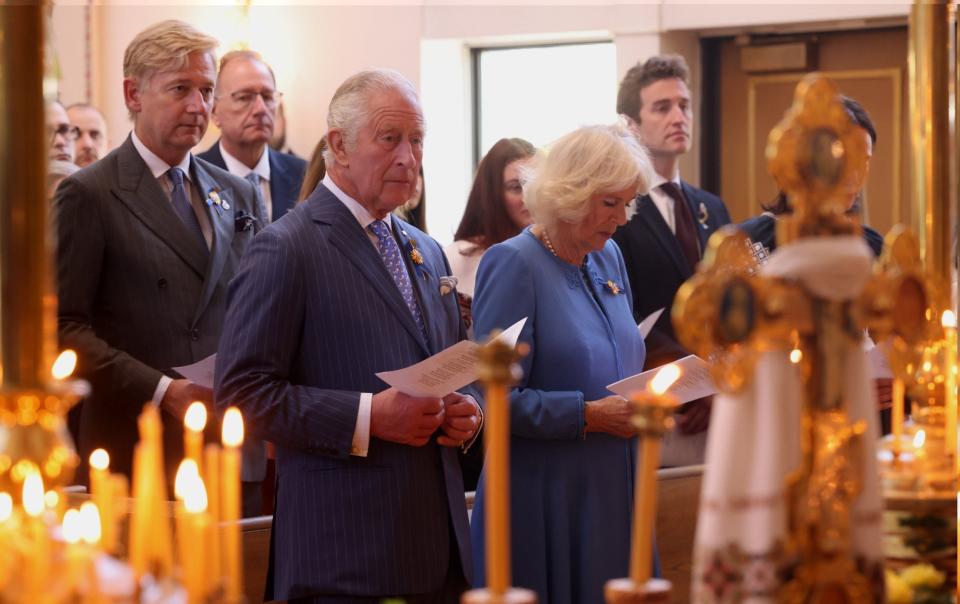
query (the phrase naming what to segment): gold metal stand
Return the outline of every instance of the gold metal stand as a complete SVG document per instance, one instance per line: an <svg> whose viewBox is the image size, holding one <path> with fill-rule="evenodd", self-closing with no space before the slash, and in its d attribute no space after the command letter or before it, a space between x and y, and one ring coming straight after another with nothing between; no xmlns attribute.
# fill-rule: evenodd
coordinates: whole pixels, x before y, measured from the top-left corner
<svg viewBox="0 0 960 604"><path fill-rule="evenodd" d="M509 345L494 339L499 334L495 332L491 337L491 341L482 349L479 367L480 380L484 383L486 405L484 434L486 454L484 479L488 505L485 520L486 560L486 578L487 588L468 591L462 597L461 604L536 604L537 598L533 591L511 587L511 553L509 499L509 388L519 377L519 368L515 362L517 354Z"/></svg>
<svg viewBox="0 0 960 604"><path fill-rule="evenodd" d="M50 373L56 350L56 298L50 264L53 246L48 221L45 175L50 134L46 129L43 91L45 23L45 5L37 3L6 6L0 12L0 195L0 388L0 489L19 498L23 478L32 467L41 471L46 489L69 483L77 460L62 420L68 408L85 392L77 383L53 382Z"/></svg>

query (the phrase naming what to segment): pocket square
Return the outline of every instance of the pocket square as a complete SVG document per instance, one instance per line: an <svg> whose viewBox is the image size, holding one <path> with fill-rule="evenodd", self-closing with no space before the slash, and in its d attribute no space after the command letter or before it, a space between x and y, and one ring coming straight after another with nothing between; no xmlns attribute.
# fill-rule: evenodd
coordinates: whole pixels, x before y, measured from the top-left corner
<svg viewBox="0 0 960 604"><path fill-rule="evenodd" d="M244 232L250 230L258 220L256 217L249 214L242 210L238 210L235 215L235 232Z"/></svg>
<svg viewBox="0 0 960 604"><path fill-rule="evenodd" d="M456 286L458 282L457 277L453 276L443 276L439 278L440 284L439 290L441 295L446 295L453 291Z"/></svg>

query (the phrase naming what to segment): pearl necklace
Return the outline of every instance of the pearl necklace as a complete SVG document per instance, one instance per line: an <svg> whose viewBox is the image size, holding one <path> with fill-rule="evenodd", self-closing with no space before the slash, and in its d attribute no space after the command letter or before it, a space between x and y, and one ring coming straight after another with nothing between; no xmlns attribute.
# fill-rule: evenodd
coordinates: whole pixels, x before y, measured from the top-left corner
<svg viewBox="0 0 960 604"><path fill-rule="evenodd" d="M548 249L554 256L560 258L552 243L549 237L545 228L543 228L541 232L542 234L542 239Z"/></svg>

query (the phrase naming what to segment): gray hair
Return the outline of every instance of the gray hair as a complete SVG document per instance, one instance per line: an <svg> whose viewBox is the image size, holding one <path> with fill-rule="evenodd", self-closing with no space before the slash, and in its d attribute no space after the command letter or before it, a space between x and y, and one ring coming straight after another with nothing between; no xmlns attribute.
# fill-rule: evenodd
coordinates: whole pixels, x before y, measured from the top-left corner
<svg viewBox="0 0 960 604"><path fill-rule="evenodd" d="M548 227L559 221L575 224L580 222L588 212L590 199L594 194L616 192L635 186L638 193L646 193L653 178L653 166L646 152L623 123L617 125L584 126L560 138L546 149L539 152L524 179L524 202L536 223ZM634 203L628 212L628 219L635 208Z"/></svg>
<svg viewBox="0 0 960 604"><path fill-rule="evenodd" d="M327 113L328 139L330 130L336 129L342 131L345 145L349 147L355 145L358 131L370 117L369 102L372 93L395 90L409 93L414 99L419 99L416 89L410 81L397 71L386 69L372 69L359 72L351 76L340 85L331 100ZM324 151L324 158L328 166L334 165L335 157L330 144Z"/></svg>

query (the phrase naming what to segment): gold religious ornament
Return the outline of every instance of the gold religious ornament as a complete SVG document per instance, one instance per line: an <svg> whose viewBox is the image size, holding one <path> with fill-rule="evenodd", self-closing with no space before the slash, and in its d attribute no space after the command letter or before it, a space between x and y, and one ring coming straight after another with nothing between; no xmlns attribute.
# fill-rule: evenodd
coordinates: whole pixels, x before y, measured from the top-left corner
<svg viewBox="0 0 960 604"><path fill-rule="evenodd" d="M865 422L851 420L846 382L849 359L862 349L863 332L869 322L888 334L922 322L923 312L915 304L918 282L906 266L873 276L873 289L887 293L894 284L915 295L899 297L890 294L866 301L851 287L852 299L814 278L825 272L847 285L845 271L864 282L870 281L868 257L835 236L861 236L859 224L845 213L863 183L867 161L865 137L849 118L832 83L812 73L797 86L794 103L770 135L767 150L769 170L792 203L793 214L777 218L778 252L794 242L820 249L825 261L776 253L759 276L744 236L729 228L714 235L696 275L680 288L672 313L679 340L694 353L711 361L718 388L734 394L749 384L760 354L776 351L790 352L790 361L798 364L801 383L800 463L785 480L787 527L785 567L777 569L791 579L778 587L777 601L788 604L853 603L878 601L881 588L870 581L876 575L864 566L853 546L853 509L863 488ZM838 261L822 246L844 251L849 257Z"/></svg>
<svg viewBox="0 0 960 604"><path fill-rule="evenodd" d="M495 331L480 352L479 377L484 386L486 407L484 431L485 461L485 477L488 499L485 524L487 588L469 590L462 597L461 604L537 604L536 594L530 590L511 587L511 553L509 495L509 395L510 387L522 376L515 359L527 353L528 347L523 343L516 348L496 339L500 332Z"/></svg>

